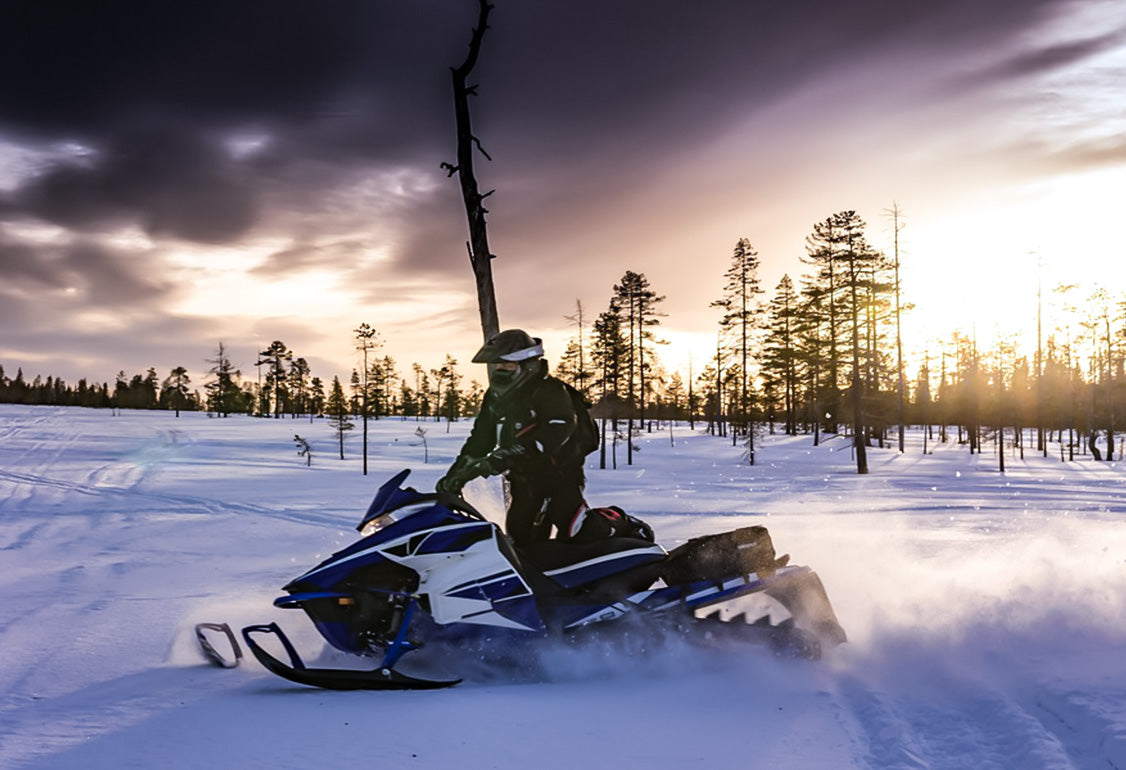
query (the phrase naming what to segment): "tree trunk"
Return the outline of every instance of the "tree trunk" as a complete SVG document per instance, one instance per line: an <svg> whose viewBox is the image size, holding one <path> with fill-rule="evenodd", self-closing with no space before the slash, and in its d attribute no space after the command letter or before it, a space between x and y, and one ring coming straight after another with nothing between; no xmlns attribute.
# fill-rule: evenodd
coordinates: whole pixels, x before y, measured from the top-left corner
<svg viewBox="0 0 1126 770"><path fill-rule="evenodd" d="M1005 471L1004 444L1004 428L1000 426L997 429L997 447L999 462L999 472L1003 474Z"/></svg>
<svg viewBox="0 0 1126 770"><path fill-rule="evenodd" d="M861 475L868 473L866 446L864 438L865 426L863 409L864 389L860 370L859 347L859 307L856 290L856 278L854 272L850 276L851 281L852 313L852 377L853 419L853 439L856 455L857 473Z"/></svg>
<svg viewBox="0 0 1126 770"><path fill-rule="evenodd" d="M488 28L487 20L492 7L486 0L480 0L480 12L477 26L473 31L467 57L460 67L452 68L457 138L457 166L443 165L451 176L456 171L458 175L467 216L470 238L468 244L470 260L476 283L480 318L484 339L488 340L500 330L490 262L493 256L489 250L483 201L492 191L481 195L473 170L473 150L474 144L488 160L489 158L472 132L468 99L471 94L475 95L477 87L467 85L467 80L477 61L484 32Z"/></svg>
<svg viewBox="0 0 1126 770"><path fill-rule="evenodd" d="M1098 434L1096 430L1092 430L1089 436L1088 445L1094 460L1098 462L1102 462L1102 455L1096 444Z"/></svg>

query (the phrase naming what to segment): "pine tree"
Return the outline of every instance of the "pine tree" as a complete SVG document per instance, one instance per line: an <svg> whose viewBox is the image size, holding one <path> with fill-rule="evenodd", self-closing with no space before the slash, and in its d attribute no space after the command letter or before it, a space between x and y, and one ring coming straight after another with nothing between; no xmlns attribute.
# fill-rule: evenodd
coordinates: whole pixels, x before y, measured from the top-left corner
<svg viewBox="0 0 1126 770"><path fill-rule="evenodd" d="M780 392L781 396L784 430L787 435L795 435L797 431L797 412L801 354L798 335L799 323L799 299L789 275L784 275L777 287L769 308L768 336L765 342L763 356L764 386Z"/></svg>
<svg viewBox="0 0 1126 770"><path fill-rule="evenodd" d="M622 387L628 354L628 345L621 328L621 319L618 309L612 299L609 309L600 314L593 327L592 354L595 366L595 378L594 385L599 391L600 401L617 400L621 397ZM602 439L600 443L600 468L606 469L606 417L601 417ZM617 434L617 416L612 418L612 427L615 437Z"/></svg>
<svg viewBox="0 0 1126 770"><path fill-rule="evenodd" d="M290 396L290 414L294 419L299 414L304 414L308 409L308 380L311 374L311 370L306 360L302 356L291 360L286 379L288 392Z"/></svg>
<svg viewBox="0 0 1126 770"><path fill-rule="evenodd" d="M338 376L335 375L325 410L331 425L337 437L339 446L339 455L341 460L345 459L344 450L344 438L346 433L353 428L349 405Z"/></svg>
<svg viewBox="0 0 1126 770"><path fill-rule="evenodd" d="M407 382L404 378L400 383L400 395L399 399L400 405L400 416L404 418L418 415L418 410L415 391L411 389Z"/></svg>
<svg viewBox="0 0 1126 770"><path fill-rule="evenodd" d="M592 376L588 368L587 351L584 339L584 310L581 301L576 300L576 312L572 315L564 316L566 320L573 322L577 328L577 336L569 341L558 365L558 372L561 378L565 380L585 395L589 392Z"/></svg>
<svg viewBox="0 0 1126 770"><path fill-rule="evenodd" d="M153 409L157 408L159 400L159 387L160 381L154 367L150 367L143 378L139 378L137 385L138 385L139 398L138 399L140 408L149 409Z"/></svg>
<svg viewBox="0 0 1126 770"><path fill-rule="evenodd" d="M175 410L176 417L180 417L180 410L187 401L188 397L188 386L191 381L185 367L180 366L171 370L170 375L163 381L162 388L161 401L166 404L170 403Z"/></svg>
<svg viewBox="0 0 1126 770"><path fill-rule="evenodd" d="M759 285L758 271L759 263L758 254L748 239L742 238L735 244L731 262L725 274L726 282L723 288L723 296L711 304L723 311L720 321L721 328L730 335L732 351L738 364L739 376L736 398L730 402L734 408L738 429L748 438L750 463L754 464L754 453L753 404L751 388L751 356L756 345L755 336L758 326L758 319L762 311L759 297L763 292Z"/></svg>
<svg viewBox="0 0 1126 770"><path fill-rule="evenodd" d="M853 439L858 473L867 473L868 427L864 410L869 391L877 393L883 366L880 354L881 340L881 323L887 316L889 282L884 277L889 264L885 257L868 245L864 232L866 225L855 211L847 210L835 214L814 226L814 231L807 239L807 252L812 263L818 267L813 294L817 301L808 307L818 309L827 328L827 378L821 390L825 398L826 430L835 431L840 407L840 387L847 382L847 391L852 414ZM843 382L839 374L844 369L842 351L849 352L848 380Z"/></svg>
<svg viewBox="0 0 1126 770"><path fill-rule="evenodd" d="M314 417L322 415L325 407L326 396L323 381L318 377L313 376L310 382L309 397L309 410L310 422L312 422Z"/></svg>
<svg viewBox="0 0 1126 770"><path fill-rule="evenodd" d="M368 469L368 421L370 409L369 403L370 391L369 374L369 353L382 344L375 329L365 322L353 331L356 349L362 353L362 375L358 375L353 371L353 387L358 385L360 389L360 411L362 422L362 469L363 475L367 475Z"/></svg>
<svg viewBox="0 0 1126 770"><path fill-rule="evenodd" d="M842 279L838 258L842 240L835 217L815 223L813 232L806 238L807 262L816 268L803 293L807 298L806 308L812 316L809 325L816 335L817 360L818 368L813 377L817 384L818 417L826 433L838 433L840 414L841 328L843 328L841 290Z"/></svg>
<svg viewBox="0 0 1126 770"><path fill-rule="evenodd" d="M207 396L208 408L221 417L226 417L236 409L241 396L241 391L235 379L240 377L241 373L230 360L223 342L219 341L215 358L205 361L212 365L208 372L213 378L204 385Z"/></svg>
<svg viewBox="0 0 1126 770"><path fill-rule="evenodd" d="M256 365L268 365L265 386L263 392L267 405L272 395L273 401L273 414L276 419L280 418L284 403L288 396L286 384L286 364L292 360L293 354L282 341L275 339L267 349L259 353L259 357Z"/></svg>
<svg viewBox="0 0 1126 770"><path fill-rule="evenodd" d="M630 401L636 403L638 416L643 426L645 421L646 375L651 367L651 352L645 349L645 341L659 342L648 328L660 324L659 318L664 315L656 309L665 298L656 294L651 288L647 277L642 274L627 270L620 283L614 286L614 299L610 306L618 309L624 323L624 335L627 345L626 377L627 395ZM632 464L633 436L633 414L627 421L627 463Z"/></svg>
<svg viewBox="0 0 1126 770"><path fill-rule="evenodd" d="M568 343L555 368L555 376L565 381L589 397L589 392L596 378L593 372L588 368L591 362L589 354L584 355L583 349L575 339L571 339Z"/></svg>
<svg viewBox="0 0 1126 770"><path fill-rule="evenodd" d="M437 407L436 416L439 420L444 413L447 419L447 434L450 429L450 424L456 417L459 412L459 395L458 386L462 376L456 371L457 361L447 353L445 363L441 368L430 371L437 383L436 403Z"/></svg>

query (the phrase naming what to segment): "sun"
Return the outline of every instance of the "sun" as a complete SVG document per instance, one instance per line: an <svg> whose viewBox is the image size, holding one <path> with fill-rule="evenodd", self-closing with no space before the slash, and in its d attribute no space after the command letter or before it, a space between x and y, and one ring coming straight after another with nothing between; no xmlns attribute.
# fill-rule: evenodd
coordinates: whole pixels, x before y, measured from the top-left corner
<svg viewBox="0 0 1126 770"><path fill-rule="evenodd" d="M904 300L914 306L904 317L904 332L914 351L936 347L956 333L975 338L980 349L987 350L1005 342L1028 354L1036 348L1038 329L1042 339L1057 329L1078 323L1075 307L1099 288L1118 296L1126 289L1126 276L1106 268L1122 249L1116 229L1120 214L1114 211L1122 189L1126 189L1126 167L1059 176L1048 183L1006 188L991 207L962 210L924 227L904 231L905 253L901 255L901 278Z"/></svg>

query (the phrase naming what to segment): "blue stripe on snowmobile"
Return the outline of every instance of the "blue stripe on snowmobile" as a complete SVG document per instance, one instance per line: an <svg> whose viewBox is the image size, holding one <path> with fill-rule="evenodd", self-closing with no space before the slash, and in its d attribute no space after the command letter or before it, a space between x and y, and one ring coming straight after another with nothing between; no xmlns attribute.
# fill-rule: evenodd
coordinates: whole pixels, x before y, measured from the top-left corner
<svg viewBox="0 0 1126 770"><path fill-rule="evenodd" d="M609 575L616 574L632 567L661 560L666 556L664 549L657 545L650 547L612 553L561 568L547 571L544 574L565 588L577 587Z"/></svg>
<svg viewBox="0 0 1126 770"><path fill-rule="evenodd" d="M476 543L491 538L492 534L492 525L487 523L469 527L448 528L429 533L418 545L414 550L414 555L448 552L461 552L467 550Z"/></svg>
<svg viewBox="0 0 1126 770"><path fill-rule="evenodd" d="M335 554L316 567L295 579L293 583L312 581L315 576L318 581L332 583L340 578L335 573L336 569L349 572L357 567L351 562L364 557L375 560L386 558L381 552L386 551L398 544L392 539L380 538L393 527L361 540L357 545ZM483 527L490 533L494 525L468 522L464 524L447 525L458 533ZM428 533L407 538L415 547L421 546ZM474 542L479 542L485 538L475 537Z"/></svg>

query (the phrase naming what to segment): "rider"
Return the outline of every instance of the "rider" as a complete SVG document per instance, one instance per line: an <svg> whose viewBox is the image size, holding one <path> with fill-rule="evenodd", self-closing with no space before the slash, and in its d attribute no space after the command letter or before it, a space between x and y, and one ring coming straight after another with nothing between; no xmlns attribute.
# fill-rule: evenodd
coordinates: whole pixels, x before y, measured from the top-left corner
<svg viewBox="0 0 1126 770"><path fill-rule="evenodd" d="M504 527L517 546L548 539L553 524L561 539L569 539L585 514L583 463L586 455L597 447L597 436L583 403L563 381L549 375L541 340L519 329L509 329L492 336L471 360L488 365L489 385L471 432L456 460L436 486L440 493L459 494L464 484L476 477L504 474L509 482L510 499Z"/></svg>

